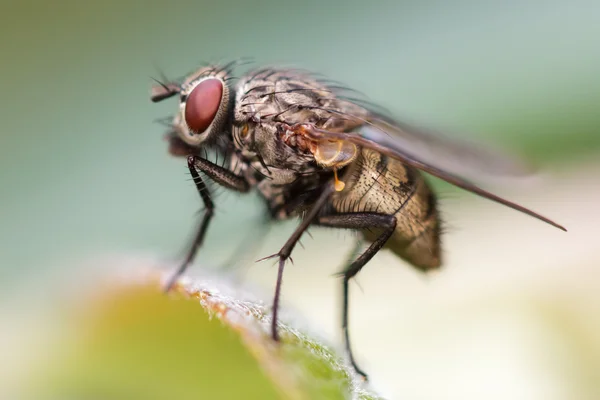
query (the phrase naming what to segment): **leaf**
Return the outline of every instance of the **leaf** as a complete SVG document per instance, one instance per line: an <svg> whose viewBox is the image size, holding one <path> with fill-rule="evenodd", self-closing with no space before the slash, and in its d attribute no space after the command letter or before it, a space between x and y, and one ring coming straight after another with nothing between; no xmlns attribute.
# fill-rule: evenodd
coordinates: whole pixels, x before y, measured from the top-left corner
<svg viewBox="0 0 600 400"><path fill-rule="evenodd" d="M256 301L240 300L224 292L241 293L238 288L206 281L180 280L172 293L166 295L161 291L160 276L153 275L137 280L127 280L77 300L77 311L67 315L68 324L75 327L73 335L67 335L54 347L54 362L41 369L32 389L35 398L68 399L231 399L269 399L274 398L297 399L341 399L348 398L369 399L378 398L365 391L362 383L331 349L297 329L284 324L280 325L281 343L274 342L268 333L270 318L264 307Z"/></svg>

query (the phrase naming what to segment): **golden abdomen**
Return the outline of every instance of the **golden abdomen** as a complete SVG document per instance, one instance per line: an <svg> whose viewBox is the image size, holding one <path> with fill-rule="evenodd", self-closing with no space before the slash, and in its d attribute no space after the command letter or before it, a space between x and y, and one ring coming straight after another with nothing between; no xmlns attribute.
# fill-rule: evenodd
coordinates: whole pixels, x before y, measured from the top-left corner
<svg viewBox="0 0 600 400"><path fill-rule="evenodd" d="M350 167L345 179L346 188L333 196L333 206L337 212L373 212L394 215L397 221L396 229L385 246L399 256L421 270L427 270L440 266L440 223L435 196L418 170L407 166L396 160L367 149L362 149L360 154ZM375 229L363 232L367 240L372 240L382 231Z"/></svg>

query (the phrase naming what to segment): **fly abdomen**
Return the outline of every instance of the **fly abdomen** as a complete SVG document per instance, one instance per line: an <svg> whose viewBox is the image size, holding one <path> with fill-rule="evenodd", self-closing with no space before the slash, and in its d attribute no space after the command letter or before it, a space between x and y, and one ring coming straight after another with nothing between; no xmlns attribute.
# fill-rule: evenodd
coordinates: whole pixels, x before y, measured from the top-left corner
<svg viewBox="0 0 600 400"><path fill-rule="evenodd" d="M435 196L418 170L411 168L396 160L369 149L362 149L358 157L349 168L346 178L344 190L335 194L333 201L334 208L338 213L371 212L396 216L396 229L385 246L420 270L425 270L440 267L440 223ZM378 231L364 231L365 238L372 240L377 237Z"/></svg>

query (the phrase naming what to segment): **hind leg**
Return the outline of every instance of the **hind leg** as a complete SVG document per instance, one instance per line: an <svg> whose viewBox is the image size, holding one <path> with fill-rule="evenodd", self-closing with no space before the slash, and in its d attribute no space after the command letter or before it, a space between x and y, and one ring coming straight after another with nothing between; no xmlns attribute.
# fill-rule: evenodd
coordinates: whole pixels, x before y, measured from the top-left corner
<svg viewBox="0 0 600 400"><path fill-rule="evenodd" d="M348 213L327 215L318 218L316 223L319 225L337 228L362 230L373 228L381 229L383 231L359 257L354 261L349 264L342 274L343 276L343 298L342 321L342 327L344 335L345 346L351 363L356 372L366 379L367 375L357 364L354 358L350 342L348 323L349 296L348 283L371 259L385 244L392 235L396 227L396 218L392 215L364 212L366 213Z"/></svg>

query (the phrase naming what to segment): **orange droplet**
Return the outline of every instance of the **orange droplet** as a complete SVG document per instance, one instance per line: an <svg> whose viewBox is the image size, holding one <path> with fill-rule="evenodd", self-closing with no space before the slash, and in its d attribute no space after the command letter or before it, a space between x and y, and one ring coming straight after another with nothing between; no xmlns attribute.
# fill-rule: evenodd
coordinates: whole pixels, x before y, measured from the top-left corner
<svg viewBox="0 0 600 400"><path fill-rule="evenodd" d="M335 178L334 186L335 190L339 192L343 190L345 188L345 184L344 182L339 180L338 178L337 171L338 170L334 169L334 180Z"/></svg>

